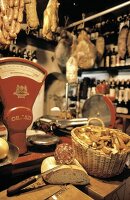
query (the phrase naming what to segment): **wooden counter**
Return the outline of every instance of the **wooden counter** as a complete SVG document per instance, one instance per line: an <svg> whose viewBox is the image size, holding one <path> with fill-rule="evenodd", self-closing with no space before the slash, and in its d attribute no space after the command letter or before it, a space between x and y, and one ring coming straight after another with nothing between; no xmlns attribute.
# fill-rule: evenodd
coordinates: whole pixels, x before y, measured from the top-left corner
<svg viewBox="0 0 130 200"><path fill-rule="evenodd" d="M99 200L130 200L130 169L126 168L123 172L123 173L115 177L107 179L100 179L90 176L90 184L86 186L78 187L77 188L81 191L88 195L86 197L90 196L92 199ZM7 197L6 193L6 189L11 185L20 181L23 180L31 175L35 175L40 172L40 170L41 164L44 158L48 156L53 155L53 150L50 152L33 152L30 154L18 158L16 162L11 166L12 173L5 178L5 172L4 174L4 178L1 177L3 173L0 173L0 200L15 200L15 196L11 197ZM35 189L32 191L26 191L23 196L23 194L21 194L17 196L17 200L31 200L36 200L34 199L42 200L44 199L42 193L43 192L44 194L44 189L43 185L40 186L40 188ZM63 141L71 143L70 138L62 138L62 142ZM26 198L29 194L30 198L30 199ZM10 170L6 169L6 172L9 172ZM61 200L69 200L67 199L61 198L63 199ZM42 198L40 196L41 194ZM10 165L9 168L10 169Z"/></svg>
<svg viewBox="0 0 130 200"><path fill-rule="evenodd" d="M89 184L86 188L85 186L85 192L90 196L96 200L130 200L130 189L129 191L130 185L130 170L126 170L125 172L118 176L114 178L103 180L96 178L90 177L90 186Z"/></svg>
<svg viewBox="0 0 130 200"><path fill-rule="evenodd" d="M86 194L81 191L72 185L62 186L62 188L58 185L48 185L41 188L35 190L26 192L19 195L14 195L16 196L9 197L6 195L6 191L2 191L0 194L0 199L3 200L48 200L46 199L51 200L55 199L58 200L76 200L74 199L81 200L79 199L86 200L94 200ZM53 194L53 198L51 197Z"/></svg>
<svg viewBox="0 0 130 200"><path fill-rule="evenodd" d="M81 186L77 187L78 189L87 195L86 198L86 200L88 196L96 200L130 200L130 189L129 191L130 185L130 169L125 169L125 171L120 175L116 177L114 177L110 179L100 179L90 176L90 184L86 186ZM41 200L45 199L42 196L47 197L49 192L50 195L50 191L54 192L58 189L59 189L59 186L49 185L44 185L42 180L38 180L42 182L36 183L36 188L30 191L31 186L30 185L28 190L26 189L25 188L25 192L23 192L18 195L13 196L11 197L7 197L7 190L2 190L0 193L0 200L16 200L14 199L21 200L37 200ZM62 196L62 200L67 200L63 198ZM70 199L72 200L74 198ZM72 193L71 196L72 198Z"/></svg>

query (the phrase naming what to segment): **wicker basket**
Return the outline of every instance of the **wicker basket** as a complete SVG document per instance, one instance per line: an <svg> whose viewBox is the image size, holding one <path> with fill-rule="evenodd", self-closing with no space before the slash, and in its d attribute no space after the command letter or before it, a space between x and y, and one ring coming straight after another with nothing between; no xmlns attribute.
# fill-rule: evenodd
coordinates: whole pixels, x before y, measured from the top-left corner
<svg viewBox="0 0 130 200"><path fill-rule="evenodd" d="M103 153L100 151L88 146L84 141L79 138L75 132L75 130L78 128L74 128L71 133L72 139L72 144L74 151L75 157L85 169L88 173L90 175L97 177L103 178L107 178L112 177L121 173L123 170L124 169L128 154L127 152L121 153L112 154L108 155Z"/></svg>

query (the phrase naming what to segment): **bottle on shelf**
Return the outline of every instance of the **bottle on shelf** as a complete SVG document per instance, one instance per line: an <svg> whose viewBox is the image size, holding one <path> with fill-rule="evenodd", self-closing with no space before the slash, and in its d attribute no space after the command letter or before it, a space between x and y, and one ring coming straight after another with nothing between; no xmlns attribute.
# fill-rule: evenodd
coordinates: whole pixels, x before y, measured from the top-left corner
<svg viewBox="0 0 130 200"><path fill-rule="evenodd" d="M32 62L33 62L37 63L38 61L36 49L32 54Z"/></svg>
<svg viewBox="0 0 130 200"><path fill-rule="evenodd" d="M27 51L28 50L24 49L21 55L22 58L27 59Z"/></svg>
<svg viewBox="0 0 130 200"><path fill-rule="evenodd" d="M92 83L93 82L91 78L90 81L88 85L87 96L87 98L90 98L91 96L92 84Z"/></svg>
<svg viewBox="0 0 130 200"><path fill-rule="evenodd" d="M21 52L22 54L21 49L22 48L18 48L17 53L17 57L21 57Z"/></svg>
<svg viewBox="0 0 130 200"><path fill-rule="evenodd" d="M32 54L31 50L28 50L27 53L27 59L31 61L32 61Z"/></svg>
<svg viewBox="0 0 130 200"><path fill-rule="evenodd" d="M125 110L124 108L124 114L129 114L130 112L130 108L129 110L130 106L129 108L130 104L130 97L129 99L130 91L130 80L126 80L128 81L125 81L124 96L124 106Z"/></svg>
<svg viewBox="0 0 130 200"><path fill-rule="evenodd" d="M127 85L129 85L128 81L127 83L123 80L121 80L119 84L119 96L117 105L116 110L117 113L123 114L127 114L129 113L128 104L128 89Z"/></svg>
<svg viewBox="0 0 130 200"><path fill-rule="evenodd" d="M109 91L109 96L113 98L114 100L116 96L116 95L115 91L116 93L115 86L115 81L114 80L110 80Z"/></svg>
<svg viewBox="0 0 130 200"><path fill-rule="evenodd" d="M111 66L111 51L109 47L107 50L106 48L105 55L105 67L107 67L107 68Z"/></svg>
<svg viewBox="0 0 130 200"><path fill-rule="evenodd" d="M111 56L110 60L111 58L111 62L109 63L111 63L111 67L116 67L117 63L117 54L118 54L116 50L115 45L112 50Z"/></svg>
<svg viewBox="0 0 130 200"><path fill-rule="evenodd" d="M86 76L80 84L80 99L86 99L87 98L88 88L88 87L90 83L90 78L87 77Z"/></svg>
<svg viewBox="0 0 130 200"><path fill-rule="evenodd" d="M120 114L124 113L122 112L123 108L123 104L122 93L119 89L119 94L118 101L116 107L116 113Z"/></svg>
<svg viewBox="0 0 130 200"><path fill-rule="evenodd" d="M95 39L95 27L94 24L91 30L90 37L91 41L94 41Z"/></svg>
<svg viewBox="0 0 130 200"><path fill-rule="evenodd" d="M13 46L11 51L10 54L11 57L16 57L17 55L16 46Z"/></svg>
<svg viewBox="0 0 130 200"><path fill-rule="evenodd" d="M96 80L97 79L93 78L91 80L91 96L96 94Z"/></svg>

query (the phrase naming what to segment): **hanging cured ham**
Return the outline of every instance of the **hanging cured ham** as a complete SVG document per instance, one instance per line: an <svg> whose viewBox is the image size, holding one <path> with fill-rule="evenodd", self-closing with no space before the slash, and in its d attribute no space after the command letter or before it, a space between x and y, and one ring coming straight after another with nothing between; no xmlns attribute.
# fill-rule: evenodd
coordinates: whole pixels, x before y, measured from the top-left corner
<svg viewBox="0 0 130 200"><path fill-rule="evenodd" d="M127 47L128 55L130 58L130 27L129 30L127 40Z"/></svg>
<svg viewBox="0 0 130 200"><path fill-rule="evenodd" d="M43 26L42 33L43 37L49 40L52 40L53 38L53 32L56 32L56 30L58 26L59 20L58 16L58 12L59 4L57 0L49 0L49 1L45 10L44 9L43 18Z"/></svg>
<svg viewBox="0 0 130 200"><path fill-rule="evenodd" d="M75 50L74 50L73 54L77 59L78 65L80 68L89 69L87 68L92 68L94 66L97 54L97 51L95 46L89 39L86 31L83 30L79 33L78 38L78 43Z"/></svg>
<svg viewBox="0 0 130 200"><path fill-rule="evenodd" d="M65 30L62 30L61 32L59 41L55 49L55 58L57 62L60 67L66 67L66 63L71 55L72 51L73 45L76 40L75 36L69 32Z"/></svg>
<svg viewBox="0 0 130 200"><path fill-rule="evenodd" d="M118 53L120 58L123 59L124 59L126 54L127 48L127 39L129 30L127 25L125 25L125 27L124 25L119 33L118 40Z"/></svg>

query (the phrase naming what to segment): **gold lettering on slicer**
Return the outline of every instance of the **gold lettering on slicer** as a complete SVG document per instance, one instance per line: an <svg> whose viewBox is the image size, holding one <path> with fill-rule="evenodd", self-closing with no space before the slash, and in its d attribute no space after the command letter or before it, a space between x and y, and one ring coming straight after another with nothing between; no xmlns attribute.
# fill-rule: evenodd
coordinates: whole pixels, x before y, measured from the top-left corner
<svg viewBox="0 0 130 200"><path fill-rule="evenodd" d="M29 96L29 94L27 90L27 86L26 85L22 86L24 85L17 85L16 88L16 90L13 94L17 96L19 98L25 98L28 94Z"/></svg>
<svg viewBox="0 0 130 200"><path fill-rule="evenodd" d="M18 121L23 120L30 121L31 120L31 116L29 115L22 115L20 116L19 115L11 117L11 121Z"/></svg>

